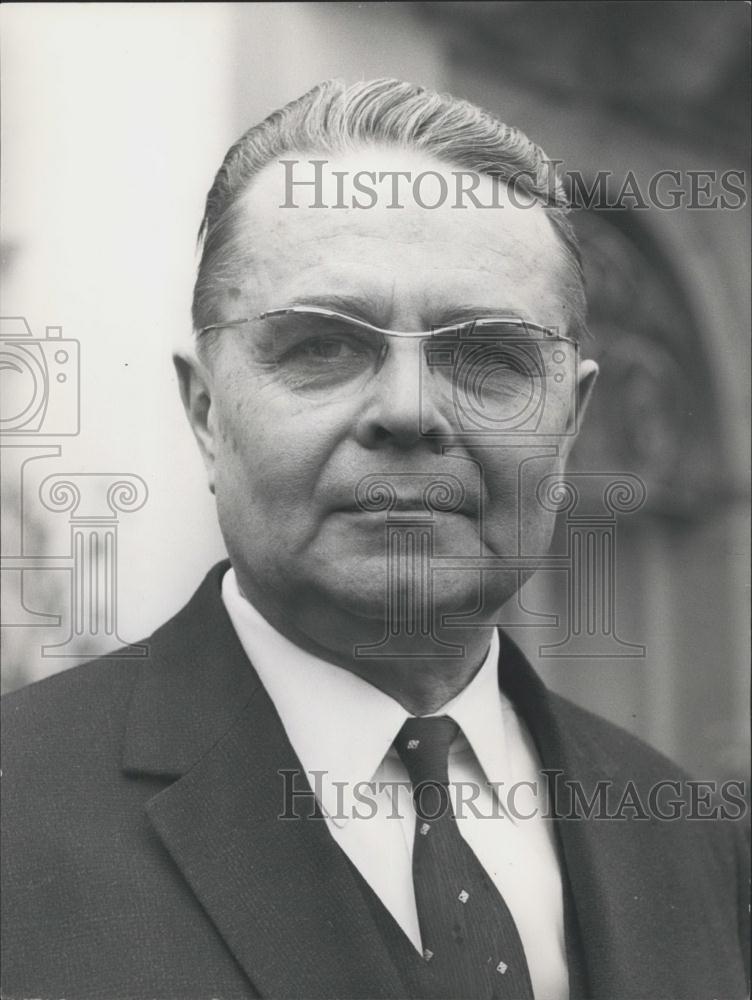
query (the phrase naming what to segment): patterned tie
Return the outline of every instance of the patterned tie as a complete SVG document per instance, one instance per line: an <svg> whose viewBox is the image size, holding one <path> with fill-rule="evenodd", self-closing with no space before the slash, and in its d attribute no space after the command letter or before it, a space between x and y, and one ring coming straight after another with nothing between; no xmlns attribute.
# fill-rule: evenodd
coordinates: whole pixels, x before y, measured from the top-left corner
<svg viewBox="0 0 752 1000"><path fill-rule="evenodd" d="M424 955L441 989L440 996L473 1000L533 1000L533 991L522 944L511 913L494 884L459 831L448 795L448 750L460 729L449 716L422 718L409 718L393 743L412 781L416 818L413 858L414 887Z"/></svg>

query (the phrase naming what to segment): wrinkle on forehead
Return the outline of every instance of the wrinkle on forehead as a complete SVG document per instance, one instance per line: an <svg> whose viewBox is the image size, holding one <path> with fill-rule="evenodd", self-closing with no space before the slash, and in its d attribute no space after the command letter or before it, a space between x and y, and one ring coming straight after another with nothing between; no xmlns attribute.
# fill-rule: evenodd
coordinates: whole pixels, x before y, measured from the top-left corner
<svg viewBox="0 0 752 1000"><path fill-rule="evenodd" d="M534 247L550 252L559 242L543 206L537 205L521 209L510 206L500 209L470 209L466 212L447 205L434 211L411 206L401 210L378 207L373 209L285 208L264 203L259 192L251 190L245 203L245 231L250 239L262 235L262 242L287 241L291 251L308 244L319 245L355 238L411 248L424 243L434 245L439 242L456 243L459 238L465 247L495 256L505 257L523 251L529 254Z"/></svg>
<svg viewBox="0 0 752 1000"><path fill-rule="evenodd" d="M456 209L446 205L436 210L424 209L414 204L404 209L282 208L281 172L275 175L272 163L264 169L237 204L234 239L238 253L232 278L224 292L235 309L239 302L230 289L240 289L248 309L286 306L284 296L300 298L307 291L323 293L351 288L377 301L381 318L395 309L395 299L404 294L416 300L430 297L477 300L483 284L514 288L521 299L546 299L549 314L554 307L558 323L567 310L561 302L562 276L560 241L540 204L520 209L508 204L498 209ZM429 158L419 158L417 168L449 172L453 168ZM352 169L367 169L367 161L358 161ZM338 170L343 164L332 161L331 167Z"/></svg>

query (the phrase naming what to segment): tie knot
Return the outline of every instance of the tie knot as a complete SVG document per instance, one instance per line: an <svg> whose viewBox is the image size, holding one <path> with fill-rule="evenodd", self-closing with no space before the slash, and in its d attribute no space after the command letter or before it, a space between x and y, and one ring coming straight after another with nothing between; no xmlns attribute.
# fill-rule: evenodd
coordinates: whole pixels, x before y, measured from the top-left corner
<svg viewBox="0 0 752 1000"><path fill-rule="evenodd" d="M448 784L448 754L450 746L458 734L459 726L448 715L438 717L410 718L405 721L394 742L395 747L407 771L414 786L422 782L433 782Z"/></svg>

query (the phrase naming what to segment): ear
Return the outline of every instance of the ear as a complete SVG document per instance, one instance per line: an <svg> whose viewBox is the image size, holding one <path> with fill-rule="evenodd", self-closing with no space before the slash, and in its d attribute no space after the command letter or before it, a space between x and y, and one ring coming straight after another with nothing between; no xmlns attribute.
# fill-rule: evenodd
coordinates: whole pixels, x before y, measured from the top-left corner
<svg viewBox="0 0 752 1000"><path fill-rule="evenodd" d="M574 408L569 417L563 449L563 457L566 457L576 441L577 435L589 403L597 378L599 370L598 364L593 360L584 360L579 364Z"/></svg>
<svg viewBox="0 0 752 1000"><path fill-rule="evenodd" d="M203 363L192 355L175 353L172 358L176 370L182 402L204 462L210 491L214 493L216 441L216 431L212 411L212 385L211 374Z"/></svg>

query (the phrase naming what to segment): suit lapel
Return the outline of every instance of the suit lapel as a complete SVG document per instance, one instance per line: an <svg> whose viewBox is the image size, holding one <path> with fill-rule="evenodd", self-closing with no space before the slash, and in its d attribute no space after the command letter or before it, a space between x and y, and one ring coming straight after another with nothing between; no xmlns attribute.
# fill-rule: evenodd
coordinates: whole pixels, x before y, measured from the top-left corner
<svg viewBox="0 0 752 1000"><path fill-rule="evenodd" d="M581 831L569 828L579 824L557 821L555 825L558 843L564 870L562 874L571 888L571 906L565 909L569 924L566 929L571 970L573 946L579 943L591 996L610 995L616 1000L617 995L601 991L604 978L609 978L614 959L608 939L608 929L602 923L590 919L591 915L602 910L603 887L592 872L594 846L588 843L587 832L583 841ZM499 670L500 687L514 704L532 735L543 769L556 776L557 786L568 780L587 781L586 771L591 770L581 758L577 744L562 727L562 721L551 702L550 694L530 666L526 658L511 640L502 631Z"/></svg>
<svg viewBox="0 0 752 1000"><path fill-rule="evenodd" d="M241 648L220 599L219 587L226 564L214 569L188 607L152 638L151 661L132 699L124 765L129 772L170 775L178 779L147 803L150 821L200 903L256 989L266 998L299 995L315 998L395 997L405 991L364 899L355 874L321 818L310 818L311 798L299 799L301 819L279 819L284 807L283 770L300 772L294 787L310 790L277 713Z"/></svg>
<svg viewBox="0 0 752 1000"><path fill-rule="evenodd" d="M718 970L723 967L723 957L709 954L703 934L704 914L698 911L697 900L703 893L698 881L707 877L706 899L713 899L712 875L701 871L695 857L684 850L680 853L670 848L670 825L659 820L560 818L555 823L563 865L571 887L576 928L572 928L572 941L580 940L590 996L622 1000L656 996L716 995ZM604 724L546 689L516 646L503 633L499 680L531 731L544 769L561 772L555 781L562 791L555 811L563 818L572 810L566 783L576 781L590 798L599 781L610 781L616 791L610 801L612 810L630 779L644 791L658 777L647 774L624 737L624 758L615 760L614 730L607 742L597 735ZM682 773L676 767L659 778L679 779ZM728 958L733 967L733 949Z"/></svg>

